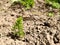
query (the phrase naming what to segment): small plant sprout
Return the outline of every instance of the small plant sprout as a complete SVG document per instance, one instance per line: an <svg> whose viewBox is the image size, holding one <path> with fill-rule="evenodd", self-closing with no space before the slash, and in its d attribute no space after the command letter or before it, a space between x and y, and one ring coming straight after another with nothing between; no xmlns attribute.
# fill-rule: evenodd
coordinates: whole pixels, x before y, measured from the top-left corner
<svg viewBox="0 0 60 45"><path fill-rule="evenodd" d="M60 0L45 0L46 2L46 4L48 4L52 6L54 8L60 9Z"/></svg>
<svg viewBox="0 0 60 45"><path fill-rule="evenodd" d="M13 25L14 35L16 35L20 37L24 37L25 34L23 30L23 19L24 18L21 17L17 18L17 19L14 26Z"/></svg>
<svg viewBox="0 0 60 45"><path fill-rule="evenodd" d="M50 17L52 17L54 15L53 12L49 12L48 15Z"/></svg>
<svg viewBox="0 0 60 45"><path fill-rule="evenodd" d="M22 4L25 8L26 9L31 9L29 8L33 7L34 3L34 0L12 0L13 4L15 2Z"/></svg>

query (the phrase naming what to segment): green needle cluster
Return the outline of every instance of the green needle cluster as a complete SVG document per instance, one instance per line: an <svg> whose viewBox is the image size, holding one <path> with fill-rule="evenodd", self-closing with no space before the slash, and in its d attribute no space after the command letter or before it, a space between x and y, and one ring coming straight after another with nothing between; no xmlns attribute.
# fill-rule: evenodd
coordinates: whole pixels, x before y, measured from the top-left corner
<svg viewBox="0 0 60 45"><path fill-rule="evenodd" d="M45 0L47 4L51 5L53 8L57 8L60 9L60 0Z"/></svg>
<svg viewBox="0 0 60 45"><path fill-rule="evenodd" d="M14 32L15 30L14 34L18 36L23 37L25 35L23 29L23 19L24 18L21 17L17 18L17 19L14 26L13 27Z"/></svg>
<svg viewBox="0 0 60 45"><path fill-rule="evenodd" d="M14 2L18 2L22 4L25 8L26 9L31 9L29 8L33 7L34 4L34 0L10 0L14 3Z"/></svg>

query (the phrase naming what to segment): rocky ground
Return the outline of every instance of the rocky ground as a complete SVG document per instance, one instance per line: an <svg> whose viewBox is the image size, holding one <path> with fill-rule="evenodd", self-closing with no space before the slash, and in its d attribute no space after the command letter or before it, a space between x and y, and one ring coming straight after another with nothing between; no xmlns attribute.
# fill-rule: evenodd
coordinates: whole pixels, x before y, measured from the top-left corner
<svg viewBox="0 0 60 45"><path fill-rule="evenodd" d="M59 9L53 9L53 8L46 5L44 1L45 0L35 0L35 4L33 8L29 10L25 10L24 7L18 4L14 5L11 4L10 0L0 0L0 45L60 45L60 27L59 29L60 25L60 16ZM24 36L24 38L19 40L19 38L18 40L16 36L15 38L11 32L13 31L11 30L14 23L19 16L23 16L24 23L23 21L24 25L25 38ZM54 16L50 17L49 18L48 13L49 11L53 11L54 12Z"/></svg>

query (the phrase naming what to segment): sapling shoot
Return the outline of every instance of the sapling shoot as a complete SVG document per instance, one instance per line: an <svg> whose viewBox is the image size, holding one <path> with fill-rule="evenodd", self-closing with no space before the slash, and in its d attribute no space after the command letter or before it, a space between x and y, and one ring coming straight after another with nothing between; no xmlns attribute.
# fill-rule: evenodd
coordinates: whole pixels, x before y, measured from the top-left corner
<svg viewBox="0 0 60 45"><path fill-rule="evenodd" d="M24 37L25 33L24 35L23 26L23 19L24 18L21 17L17 18L17 19L14 26L13 25L14 34L20 37Z"/></svg>
<svg viewBox="0 0 60 45"><path fill-rule="evenodd" d="M26 9L31 9L29 8L33 7L34 3L34 0L11 0L12 3L16 2L22 4L25 8Z"/></svg>

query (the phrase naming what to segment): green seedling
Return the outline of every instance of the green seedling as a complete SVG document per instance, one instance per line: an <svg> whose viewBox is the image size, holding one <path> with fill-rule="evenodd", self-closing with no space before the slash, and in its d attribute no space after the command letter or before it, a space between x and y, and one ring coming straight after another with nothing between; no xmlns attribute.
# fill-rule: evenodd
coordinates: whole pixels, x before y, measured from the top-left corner
<svg viewBox="0 0 60 45"><path fill-rule="evenodd" d="M60 0L45 0L46 2L46 4L48 4L52 6L54 8L60 9Z"/></svg>
<svg viewBox="0 0 60 45"><path fill-rule="evenodd" d="M33 7L34 3L34 0L12 0L12 3L16 2L22 4L25 8L26 9L31 9L29 8Z"/></svg>
<svg viewBox="0 0 60 45"><path fill-rule="evenodd" d="M25 33L24 35L23 26L23 19L24 18L21 17L17 18L17 19L14 26L13 25L14 34L20 37L24 37Z"/></svg>
<svg viewBox="0 0 60 45"><path fill-rule="evenodd" d="M50 17L52 17L54 15L53 12L49 12L48 15Z"/></svg>

